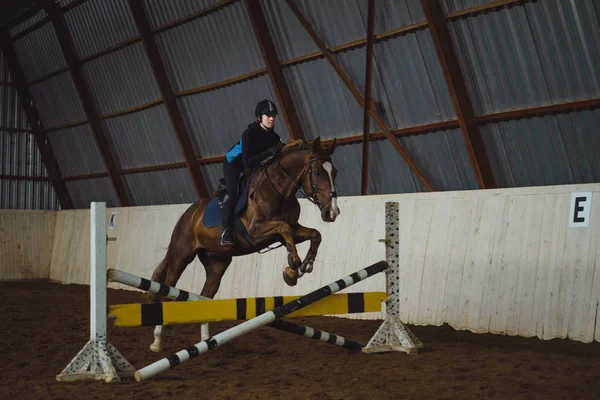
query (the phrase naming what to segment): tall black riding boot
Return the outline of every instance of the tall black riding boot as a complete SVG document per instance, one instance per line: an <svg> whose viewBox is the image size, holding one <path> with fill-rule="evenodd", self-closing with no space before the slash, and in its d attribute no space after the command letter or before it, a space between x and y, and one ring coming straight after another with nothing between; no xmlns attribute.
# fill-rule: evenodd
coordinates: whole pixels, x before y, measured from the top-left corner
<svg viewBox="0 0 600 400"><path fill-rule="evenodd" d="M221 210L222 214L222 224L221 241L221 245L226 246L234 246L234 236L232 228L233 201L231 199L228 195L225 195L222 206Z"/></svg>

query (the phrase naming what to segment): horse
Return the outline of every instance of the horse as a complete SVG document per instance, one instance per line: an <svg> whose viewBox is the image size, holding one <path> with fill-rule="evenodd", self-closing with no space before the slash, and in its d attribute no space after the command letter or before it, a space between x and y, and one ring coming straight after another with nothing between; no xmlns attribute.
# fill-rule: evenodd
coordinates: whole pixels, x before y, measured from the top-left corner
<svg viewBox="0 0 600 400"><path fill-rule="evenodd" d="M340 214L335 186L337 172L331 158L336 146L336 140L330 146L322 146L318 137L310 143L299 140L288 143L277 156L265 165L255 168L248 183L248 195L246 207L238 214L248 236L235 232L235 246L222 246L220 242L221 225L208 228L202 221L207 205L211 199L203 198L193 203L178 220L172 233L165 257L154 270L152 280L174 287L187 266L197 257L206 270L206 278L201 293L203 297L213 298L217 293L223 276L234 257L259 252L278 242L287 248L288 264L283 271L283 281L290 286L294 286L303 274L312 272L313 267L322 238L319 231L299 224L301 207L296 194L300 192L320 209L322 221L333 223ZM158 352L162 350L162 326L156 326L154 331L155 341L150 347L152 351ZM295 245L310 240L310 247L304 259L300 259ZM151 301L158 302L163 300L160 295L151 295Z"/></svg>

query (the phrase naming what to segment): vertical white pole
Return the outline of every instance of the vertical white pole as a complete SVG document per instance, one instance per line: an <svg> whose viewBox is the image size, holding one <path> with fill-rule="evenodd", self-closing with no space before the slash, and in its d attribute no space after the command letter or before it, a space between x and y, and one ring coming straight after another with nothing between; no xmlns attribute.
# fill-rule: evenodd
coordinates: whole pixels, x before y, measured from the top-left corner
<svg viewBox="0 0 600 400"><path fill-rule="evenodd" d="M119 381L121 377L133 376L135 369L120 353L113 345L108 342L107 333L107 260L106 211L106 203L100 202L92 202L90 210L90 340L60 374L55 377L59 381L76 381L94 379L103 379L107 382Z"/></svg>
<svg viewBox="0 0 600 400"><path fill-rule="evenodd" d="M90 255L91 268L90 273L90 319L91 323L90 336L90 340L106 341L107 335L106 316L107 298L106 294L107 280L106 274L107 258L106 223L106 203L100 202L91 202L91 216Z"/></svg>

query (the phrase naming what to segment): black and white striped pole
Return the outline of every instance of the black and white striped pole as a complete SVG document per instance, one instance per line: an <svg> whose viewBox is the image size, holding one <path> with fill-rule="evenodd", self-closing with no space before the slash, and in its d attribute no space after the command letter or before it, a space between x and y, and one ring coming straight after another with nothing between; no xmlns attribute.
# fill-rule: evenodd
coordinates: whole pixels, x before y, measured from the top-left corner
<svg viewBox="0 0 600 400"><path fill-rule="evenodd" d="M216 335L210 339L200 342L189 348L162 359L135 372L135 378L138 382L149 379L158 374L220 346L234 339L261 327L272 323L291 313L318 301L326 297L387 269L389 264L385 261L381 261L343 278L329 285L325 286L295 300L240 324Z"/></svg>
<svg viewBox="0 0 600 400"><path fill-rule="evenodd" d="M108 281L119 283L155 294L159 294L165 297L182 301L212 300L212 299L198 294L186 291L115 269L108 269ZM358 350L364 346L360 343L331 333L283 320L277 320L267 326L290 333L321 341L325 343L336 345L349 349ZM201 336L203 341L209 339L208 328L208 322L202 325L202 331ZM155 343L161 342L161 332L155 331Z"/></svg>

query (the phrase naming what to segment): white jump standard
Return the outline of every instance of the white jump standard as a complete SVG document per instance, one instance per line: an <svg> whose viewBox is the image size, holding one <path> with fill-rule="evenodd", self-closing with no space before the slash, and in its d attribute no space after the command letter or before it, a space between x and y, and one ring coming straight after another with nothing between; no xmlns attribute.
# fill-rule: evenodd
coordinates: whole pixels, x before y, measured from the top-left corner
<svg viewBox="0 0 600 400"><path fill-rule="evenodd" d="M59 381L74 381L94 379L98 380L103 379L107 382L119 381L121 377L131 377L135 369L107 339L107 307L106 286L107 282L106 269L107 256L106 251L106 226L105 213L106 207L105 203L91 203L91 212L90 259L90 340L60 374L55 377Z"/></svg>
<svg viewBox="0 0 600 400"><path fill-rule="evenodd" d="M287 315L297 310L324 298L388 268L388 262L381 261L345 277L331 284L316 290L298 299L242 323L218 334L210 339L198 343L188 349L182 350L168 357L162 359L135 372L135 379L139 382L150 378L160 373L218 347L242 335L278 320Z"/></svg>

